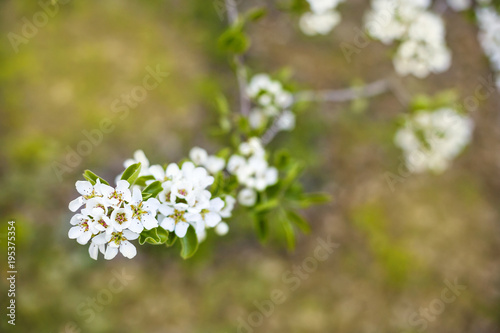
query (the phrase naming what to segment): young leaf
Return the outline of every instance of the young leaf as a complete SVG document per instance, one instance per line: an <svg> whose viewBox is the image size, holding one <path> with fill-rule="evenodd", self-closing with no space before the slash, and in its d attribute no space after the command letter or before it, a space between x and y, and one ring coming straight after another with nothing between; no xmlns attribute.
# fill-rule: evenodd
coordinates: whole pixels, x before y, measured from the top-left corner
<svg viewBox="0 0 500 333"><path fill-rule="evenodd" d="M136 163L131 165L126 169L122 175L121 180L125 180L129 182L130 185L133 185L140 173L141 169L141 163Z"/></svg>
<svg viewBox="0 0 500 333"><path fill-rule="evenodd" d="M259 204L255 208L255 212L258 213L264 213L268 212L273 209L277 207L279 204L280 203L278 199L271 199Z"/></svg>
<svg viewBox="0 0 500 333"><path fill-rule="evenodd" d="M267 13L267 12L266 8L262 7L258 7L250 10L246 13L245 14L245 19L248 21L256 21L264 17Z"/></svg>
<svg viewBox="0 0 500 333"><path fill-rule="evenodd" d="M150 175L145 175L147 176L142 176L137 178L135 182L135 185L142 186L146 186L146 181L153 180L155 180L154 176Z"/></svg>
<svg viewBox="0 0 500 333"><path fill-rule="evenodd" d="M100 177L96 175L96 174L89 170L85 170L83 174L84 178L88 181L93 185L95 185L98 178L100 181L100 183L108 185L110 184L107 181Z"/></svg>
<svg viewBox="0 0 500 333"><path fill-rule="evenodd" d="M286 219L283 219L282 222L283 230L284 228L285 238L287 243L287 247L290 251L295 249L295 235L293 227L290 222Z"/></svg>
<svg viewBox="0 0 500 333"><path fill-rule="evenodd" d="M186 234L183 238L179 238L181 245L182 249L181 250L181 256L183 259L187 259L194 255L198 248L198 241L196 233L193 227L189 226Z"/></svg>
<svg viewBox="0 0 500 333"><path fill-rule="evenodd" d="M299 203L301 207L306 208L312 205L317 205L325 203L330 202L332 198L329 194L325 193L306 193L308 194L303 194L300 199Z"/></svg>
<svg viewBox="0 0 500 333"><path fill-rule="evenodd" d="M159 227L148 230L143 230L139 237L139 244L143 245L145 243L156 245L164 244L167 240L169 235L169 232L164 229L160 227Z"/></svg>
<svg viewBox="0 0 500 333"><path fill-rule="evenodd" d="M254 219L255 229L256 229L257 235L260 241L262 242L266 241L268 234L268 227L265 219L263 214L255 214L253 215Z"/></svg>
<svg viewBox="0 0 500 333"><path fill-rule="evenodd" d="M228 29L219 37L218 44L221 49L225 51L233 53L238 54L244 53L250 46L250 40L242 30L240 26L236 26Z"/></svg>
<svg viewBox="0 0 500 333"><path fill-rule="evenodd" d="M297 225L303 232L307 234L311 231L310 225L308 223L302 216L295 212L291 210L290 210L286 212L286 214L289 220Z"/></svg>
<svg viewBox="0 0 500 333"><path fill-rule="evenodd" d="M147 186L142 192L143 200L144 200L148 199L152 197L156 197L163 189L162 185L160 181L155 181Z"/></svg>
<svg viewBox="0 0 500 333"><path fill-rule="evenodd" d="M168 237L165 243L167 247L170 247L174 245L177 239L177 237L174 232L170 232L168 235Z"/></svg>

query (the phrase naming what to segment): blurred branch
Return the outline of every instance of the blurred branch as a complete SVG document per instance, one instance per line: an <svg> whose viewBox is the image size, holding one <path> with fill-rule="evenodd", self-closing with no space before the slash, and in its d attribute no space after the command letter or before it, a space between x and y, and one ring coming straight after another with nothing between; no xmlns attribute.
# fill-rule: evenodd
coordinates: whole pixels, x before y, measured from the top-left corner
<svg viewBox="0 0 500 333"><path fill-rule="evenodd" d="M360 87L354 87L345 89L333 90L307 91L299 92L294 95L294 102L307 101L341 102L354 100L360 98L365 98L379 95L389 91L391 86L388 80L382 79Z"/></svg>
<svg viewBox="0 0 500 333"><path fill-rule="evenodd" d="M242 55L234 55L233 60L236 68L235 69L238 82L239 93L240 97L240 111L244 116L248 116L250 112L251 106L250 100L247 94L247 75ZM228 21L230 25L234 24L238 19L239 14L238 13L237 6L235 0L225 0Z"/></svg>
<svg viewBox="0 0 500 333"><path fill-rule="evenodd" d="M388 79L381 79L360 87L354 87L345 89L333 90L307 91L299 92L294 95L294 103L302 101L338 102L342 102L354 100L360 98L364 98L373 97L390 91L403 106L409 105L410 97L402 84L395 78L390 78ZM280 131L279 124L283 112L274 119L272 124L269 128L263 135L261 139L264 145L268 144L276 135Z"/></svg>
<svg viewBox="0 0 500 333"><path fill-rule="evenodd" d="M272 124L262 136L261 139L262 144L265 145L272 141L272 140L280 130L279 125L278 126L281 117L282 117L283 112L282 112L277 116L276 116Z"/></svg>

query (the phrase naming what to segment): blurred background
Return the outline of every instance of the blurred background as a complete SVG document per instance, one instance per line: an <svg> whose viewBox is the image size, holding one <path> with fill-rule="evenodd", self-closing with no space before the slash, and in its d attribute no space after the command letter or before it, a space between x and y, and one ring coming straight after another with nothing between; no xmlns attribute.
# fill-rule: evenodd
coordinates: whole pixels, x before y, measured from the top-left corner
<svg viewBox="0 0 500 333"><path fill-rule="evenodd" d="M6 323L7 289L1 288L2 332L462 332L500 332L500 111L500 99L497 91L472 114L476 124L473 142L443 175L405 175L391 189L386 174L398 175L402 165L401 153L393 144L396 120L408 107L391 93L351 103L313 104L299 115L294 133L280 133L271 146L291 148L308 166L302 180L309 191L326 191L335 198L330 204L303 211L312 226L312 234L299 237L296 251L288 253L281 244L261 245L256 238L251 221L239 215L229 221L231 232L223 238L211 234L195 257L183 262L176 249L141 245L135 259L91 260L85 247L67 238L71 214L66 205L77 196L74 184L86 168L110 180L122 170L122 162L141 148L153 163L175 162L185 157L192 146L199 145L213 152L225 144L209 134L216 123L214 92L225 92L235 109L238 104L235 78L226 55L216 49L217 38L226 28L222 2L166 0L136 1L66 1L48 21L19 43L17 53L6 36L10 32L20 35L26 18L33 23L33 15L43 10L38 2L5 0L0 3L3 38L0 44L0 238L4 252L8 220L17 221L17 315L15 328ZM304 37L297 27L298 17L278 10L276 2L238 2L243 9L261 4L270 8L267 17L249 27L253 42L246 61L255 72L274 72L287 67L300 87L318 89L336 89L393 76L390 49L375 40L347 63L339 46L342 41L352 43L369 1L351 0L342 7L343 22L328 37ZM489 76L489 68L476 39L477 29L465 15L449 11L444 14L447 26L447 42L453 53L453 67L446 73L423 80L407 77L398 84L406 95L425 93L432 95L444 89L456 89L462 99L474 93L479 78ZM305 277L289 282L294 266L304 264L327 235L340 246ZM134 88L142 85L150 67L169 74L126 112L117 110ZM104 118L113 125L81 158L69 158L89 132L100 128ZM276 289L283 291L285 302L259 310ZM460 284L452 302L442 302L452 284ZM6 287L6 255L2 255L1 286Z"/></svg>

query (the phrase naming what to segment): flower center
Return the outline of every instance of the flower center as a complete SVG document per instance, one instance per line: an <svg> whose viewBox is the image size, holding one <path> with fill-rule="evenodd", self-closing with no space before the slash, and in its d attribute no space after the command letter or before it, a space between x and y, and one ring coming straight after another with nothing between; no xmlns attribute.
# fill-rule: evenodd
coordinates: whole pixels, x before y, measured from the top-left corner
<svg viewBox="0 0 500 333"><path fill-rule="evenodd" d="M117 213L116 216L115 220L121 225L122 224L126 222L127 220L126 214L124 213Z"/></svg>
<svg viewBox="0 0 500 333"><path fill-rule="evenodd" d="M121 242L127 239L124 237L122 232L113 232L112 235L112 237L110 241L115 243L116 245L120 245Z"/></svg>
<svg viewBox="0 0 500 333"><path fill-rule="evenodd" d="M175 209L173 214L169 215L170 218L174 219L175 223L176 224L180 222L186 222L186 220L184 216L185 211L180 211L176 209Z"/></svg>

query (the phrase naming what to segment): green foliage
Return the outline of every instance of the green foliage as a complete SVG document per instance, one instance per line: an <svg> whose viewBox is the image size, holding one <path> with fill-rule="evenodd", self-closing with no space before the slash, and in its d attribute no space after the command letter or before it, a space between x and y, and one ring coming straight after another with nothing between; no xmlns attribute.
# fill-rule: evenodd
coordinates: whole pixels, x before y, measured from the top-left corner
<svg viewBox="0 0 500 333"><path fill-rule="evenodd" d="M236 54L240 54L246 52L250 45L250 40L248 36L244 33L243 28L243 24L237 24L229 28L219 37L218 44L219 48L223 51Z"/></svg>
<svg viewBox="0 0 500 333"><path fill-rule="evenodd" d="M161 227L157 227L150 230L145 230L140 234L139 239L139 244L143 245L147 243L154 245L158 245L165 244L169 238L170 233Z"/></svg>
<svg viewBox="0 0 500 333"><path fill-rule="evenodd" d="M107 181L100 177L96 175L96 174L89 170L85 170L83 174L83 177L93 185L95 185L98 178L102 184L110 185L109 184Z"/></svg>
<svg viewBox="0 0 500 333"><path fill-rule="evenodd" d="M129 182L130 185L133 185L138 177L140 173L141 169L141 163L136 163L131 165L124 171L122 175L121 180L125 180Z"/></svg>
<svg viewBox="0 0 500 333"><path fill-rule="evenodd" d="M162 185L160 181L154 181L154 182L148 185L142 192L143 201L144 200L146 200L152 197L156 197L163 189Z"/></svg>
<svg viewBox="0 0 500 333"><path fill-rule="evenodd" d="M181 244L181 256L183 259L187 259L193 256L196 252L198 248L198 239L195 231L193 227L189 225L186 235L182 238L179 239L179 240Z"/></svg>

